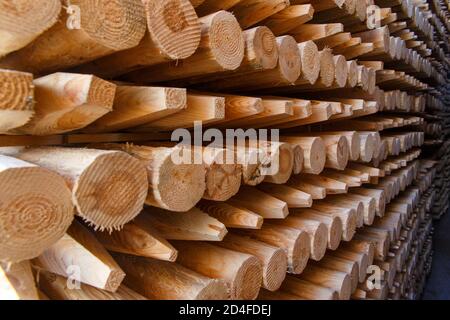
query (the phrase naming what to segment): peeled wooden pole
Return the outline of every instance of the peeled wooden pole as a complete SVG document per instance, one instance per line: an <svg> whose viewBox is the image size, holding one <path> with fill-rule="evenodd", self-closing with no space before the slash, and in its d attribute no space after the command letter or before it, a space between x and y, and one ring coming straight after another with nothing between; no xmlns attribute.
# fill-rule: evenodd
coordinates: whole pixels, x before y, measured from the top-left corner
<svg viewBox="0 0 450 320"><path fill-rule="evenodd" d="M120 254L114 254L114 258L124 270L127 275L125 282L130 288L149 299L158 300L218 300L229 299L226 285L223 281L209 278L182 266L178 263L168 262Z"/></svg>
<svg viewBox="0 0 450 320"><path fill-rule="evenodd" d="M28 122L34 114L34 98L33 75L28 73L0 69L0 133L3 134L8 132L8 131L22 126Z"/></svg>
<svg viewBox="0 0 450 320"><path fill-rule="evenodd" d="M0 262L0 295L3 300L40 300L38 291L37 289L30 262L26 260L18 263L11 264Z"/></svg>
<svg viewBox="0 0 450 320"><path fill-rule="evenodd" d="M340 258L329 255L325 256L320 262L313 264L316 266L331 270L339 271L347 274L350 276L351 284L351 291L354 292L359 284L359 266L357 262L353 261L349 261L345 259Z"/></svg>
<svg viewBox="0 0 450 320"><path fill-rule="evenodd" d="M33 117L27 124L14 130L14 133L34 135L51 135L64 133L84 128L112 110L116 88L114 84L103 80L92 75L87 75L67 73L55 73L50 75L40 78L34 80L36 103L34 107L35 113Z"/></svg>
<svg viewBox="0 0 450 320"><path fill-rule="evenodd" d="M197 150L193 150L189 147L176 147L172 148L139 146L114 144L107 144L96 146L101 148L119 150L126 152L139 160L146 168L149 181L149 192L147 196L146 203L153 206L173 211L184 212L192 208L201 199L205 192L205 168L200 156L200 161L196 162L197 156L202 155ZM174 177L183 177L181 180Z"/></svg>
<svg viewBox="0 0 450 320"><path fill-rule="evenodd" d="M262 286L264 288L271 291L277 291L286 277L287 265L287 255L283 249L269 245L263 242L234 234L228 234L223 241L218 243L218 245L228 249L250 254L256 256L260 261L263 267Z"/></svg>
<svg viewBox="0 0 450 320"><path fill-rule="evenodd" d="M64 13L56 23L28 46L6 57L0 62L0 66L4 68L26 71L39 75L45 74L72 67L118 51L128 49L138 45L145 33L146 27L143 3L137 0L117 0L113 1L105 0L79 0L71 2L80 8L80 29L73 25L73 18ZM72 22L72 29L67 27Z"/></svg>
<svg viewBox="0 0 450 320"><path fill-rule="evenodd" d="M61 10L61 3L57 0L46 0L42 1L24 0L13 2L6 0L0 1L0 32L2 35L2 39L0 42L0 57L24 47L53 25L57 20Z"/></svg>
<svg viewBox="0 0 450 320"><path fill-rule="evenodd" d="M362 252L360 253L345 249L341 247L337 250L330 253L330 257L336 257L345 260L349 262L357 263L358 267L358 277L357 281L362 282L366 280L367 276L367 272L369 264L369 259L367 254Z"/></svg>
<svg viewBox="0 0 450 320"><path fill-rule="evenodd" d="M310 257L310 238L307 232L301 230L269 223L266 222L260 230L238 230L239 234L245 235L257 240L270 244L270 245L284 249L288 258L288 272L296 274L300 274L305 268Z"/></svg>
<svg viewBox="0 0 450 320"><path fill-rule="evenodd" d="M220 279L226 282L230 293L231 299L248 300L256 299L260 289L263 275L261 262L255 256L223 248L203 242L191 243L193 242L174 241L173 243L179 252L178 263L188 268L206 276L216 279Z"/></svg>
<svg viewBox="0 0 450 320"><path fill-rule="evenodd" d="M290 144L278 142L273 142L259 141L259 146L264 152L268 154L268 158L270 159L270 166L264 169L263 174L264 172L265 177L264 181L277 184L282 184L286 183L292 174L293 170L294 162L294 156L292 148Z"/></svg>
<svg viewBox="0 0 450 320"><path fill-rule="evenodd" d="M360 142L360 137L358 132L356 131L330 131L332 132L327 132L321 133L319 134L330 135L334 135L332 134L344 136L347 140L349 147L349 160L351 160L355 161L359 159L360 155L360 151L361 147Z"/></svg>
<svg viewBox="0 0 450 320"><path fill-rule="evenodd" d="M53 300L98 300L102 301L107 300L147 300L147 299L122 284L115 292L111 292L94 287L86 284L80 283L78 288L70 290L67 285L69 280L66 278L56 274L42 270L39 270L39 289L45 292L46 295Z"/></svg>
<svg viewBox="0 0 450 320"><path fill-rule="evenodd" d="M290 276L288 275L281 288L282 292L286 292L290 294L293 294L299 298L297 299L312 300L339 300L339 295L336 290L319 285L313 283L302 279L298 277Z"/></svg>
<svg viewBox="0 0 450 320"><path fill-rule="evenodd" d="M0 187L2 191L0 197L1 206L0 223L0 261L17 262L37 257L47 248L62 238L72 222L74 213L70 191L62 177L51 171L27 162L6 156L0 155Z"/></svg>
<svg viewBox="0 0 450 320"><path fill-rule="evenodd" d="M347 300L350 298L352 286L350 276L346 273L338 271L326 269L325 268L311 265L308 266L301 275L299 279L305 280L324 287L329 288L338 292L340 300Z"/></svg>
<svg viewBox="0 0 450 320"><path fill-rule="evenodd" d="M222 241L228 231L222 223L197 208L194 208L186 212L174 212L152 207L148 207L135 219L136 223L141 226L155 230L164 238L169 240L210 241Z"/></svg>
<svg viewBox="0 0 450 320"><path fill-rule="evenodd" d="M197 49L199 45L201 36L201 25L193 7L189 0L141 0L144 6L145 13L147 24L147 32L142 41L136 46L127 50L121 51L107 56L76 68L77 71L84 73L91 73L103 77L112 78L139 69L163 63L172 60L182 60L191 56Z"/></svg>
<svg viewBox="0 0 450 320"><path fill-rule="evenodd" d="M304 208L312 206L312 199L311 195L307 193L292 187L285 185L280 185L265 183L258 186L258 188L266 193L271 195L287 203L289 208Z"/></svg>
<svg viewBox="0 0 450 320"><path fill-rule="evenodd" d="M7 150L9 154L22 160L30 162L54 171L63 176L72 193L72 200L77 210L76 213L87 222L91 224L97 229L110 231L121 229L123 225L135 218L142 209L148 188L147 175L141 163L123 152L86 149L51 147L44 147L40 148L32 148Z"/></svg>
<svg viewBox="0 0 450 320"><path fill-rule="evenodd" d="M268 0L264 1L258 0L241 0L234 6L229 10L236 15L236 17L243 29L246 29L254 25L272 15L288 7L290 3L288 0Z"/></svg>
<svg viewBox="0 0 450 320"><path fill-rule="evenodd" d="M219 1L215 0L203 0L202 3L197 6L194 5L199 16L202 17L215 12L222 10L227 10L234 6L236 4L240 2L242 0L223 0ZM193 2L198 1L196 0Z"/></svg>
<svg viewBox="0 0 450 320"><path fill-rule="evenodd" d="M66 235L56 243L44 251L34 262L37 267L62 276L67 277L75 276L77 281L102 289L113 292L117 290L126 275L104 248L95 238L91 232L78 222L75 221L68 230Z"/></svg>
<svg viewBox="0 0 450 320"><path fill-rule="evenodd" d="M256 213L250 210L244 208L231 205L229 203L210 201L204 200L197 204L198 209L199 208L210 216L215 218L224 224L227 228L250 229L260 229L263 223L263 217Z"/></svg>
<svg viewBox="0 0 450 320"><path fill-rule="evenodd" d="M231 13L224 11L220 11L199 19L201 26L201 39L199 48L195 54L184 60L171 63L167 63L130 73L125 77L130 81L143 83L169 81L179 79L184 79L201 75L210 74L227 70L236 70L241 64L243 60L245 51L245 45L242 30L235 18Z"/></svg>
<svg viewBox="0 0 450 320"><path fill-rule="evenodd" d="M186 90L182 89L165 87L149 87L125 85L119 85L116 91L112 111L102 117L83 130L90 133L97 133L112 132L123 129L130 128L146 124L181 111L187 108L187 97Z"/></svg>
<svg viewBox="0 0 450 320"><path fill-rule="evenodd" d="M309 21L313 18L314 10L313 6L309 4L301 5L292 5L292 1L290 6L272 15L266 19L261 22L261 24L265 25L271 29L276 35L282 35L287 33L291 30Z"/></svg>
<svg viewBox="0 0 450 320"><path fill-rule="evenodd" d="M349 158L350 153L349 146L348 142L345 136L337 135L333 135L321 134L321 137L325 144L327 152L327 159L324 167L340 170L344 170L347 165Z"/></svg>
<svg viewBox="0 0 450 320"><path fill-rule="evenodd" d="M312 209L320 212L328 216L336 216L340 218L343 226L343 232L342 239L345 241L351 241L356 231L357 225L357 215L355 210L353 209L338 208L333 205L322 203L315 203Z"/></svg>
<svg viewBox="0 0 450 320"><path fill-rule="evenodd" d="M151 258L161 260L175 262L177 255L177 250L167 242L150 224L142 223L142 219L137 219L126 224L122 230L110 233L106 232L96 232L95 236L100 243L108 250L116 252Z"/></svg>

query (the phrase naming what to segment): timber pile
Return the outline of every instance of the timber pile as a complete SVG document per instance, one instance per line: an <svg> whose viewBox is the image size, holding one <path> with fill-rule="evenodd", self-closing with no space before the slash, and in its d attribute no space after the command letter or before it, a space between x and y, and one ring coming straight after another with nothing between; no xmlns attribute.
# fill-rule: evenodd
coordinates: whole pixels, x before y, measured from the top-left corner
<svg viewBox="0 0 450 320"><path fill-rule="evenodd" d="M437 0L269 0L203 0L80 0L72 2L81 12L81 21L58 0L45 1L39 6L29 0L14 3L0 0L0 33L8 35L0 39L0 183L2 187L0 217L0 295L12 299L93 300L192 299L419 299L431 267L433 222L449 209L450 183L450 87L449 7ZM177 144L183 133L193 132L199 120L205 128L216 129L209 139L221 138L227 129L280 129L279 141L265 136L242 143L205 144L189 141Z"/></svg>

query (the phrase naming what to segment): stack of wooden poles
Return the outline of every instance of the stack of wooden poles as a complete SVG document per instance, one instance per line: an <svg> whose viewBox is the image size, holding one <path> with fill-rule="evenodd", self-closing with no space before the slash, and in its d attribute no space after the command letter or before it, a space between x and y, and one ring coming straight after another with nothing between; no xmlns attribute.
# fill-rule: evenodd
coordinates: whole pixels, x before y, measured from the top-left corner
<svg viewBox="0 0 450 320"><path fill-rule="evenodd" d="M445 141L450 132L450 82L449 10L448 1L428 0L71 0L69 4L58 0L0 1L0 161L0 297L7 299L95 300L174 299L321 299L419 299L431 268L433 219L441 216L449 207L450 179L450 144ZM177 144L171 133L191 133L198 122L213 133L208 139L218 138L229 129L280 129L280 139L261 138L242 144L211 145ZM199 161L175 162L176 157Z"/></svg>

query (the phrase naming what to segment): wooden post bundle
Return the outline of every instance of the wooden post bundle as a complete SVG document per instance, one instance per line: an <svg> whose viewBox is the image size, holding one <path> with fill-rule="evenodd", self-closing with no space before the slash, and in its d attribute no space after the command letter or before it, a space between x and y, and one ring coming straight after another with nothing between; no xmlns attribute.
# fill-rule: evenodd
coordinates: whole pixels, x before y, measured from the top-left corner
<svg viewBox="0 0 450 320"><path fill-rule="evenodd" d="M115 131L138 126L153 122L178 112L182 111L187 108L187 97L186 90L182 89L165 87L147 87L124 85L119 85L116 90L112 111L102 117L86 128L83 131L94 133L114 132Z"/></svg>
<svg viewBox="0 0 450 320"><path fill-rule="evenodd" d="M148 299L159 300L218 300L229 299L226 285L223 281L209 278L173 262L168 262L145 258L121 254L113 254L116 260L126 273L125 283L132 289Z"/></svg>
<svg viewBox="0 0 450 320"><path fill-rule="evenodd" d="M295 229L301 230L308 233L310 237L310 244L311 248L310 253L311 259L317 261L321 260L324 256L327 248L328 240L328 231L327 226L323 223L313 219L303 218L300 214L295 216L290 216L285 219L281 220L273 220L271 223Z"/></svg>
<svg viewBox="0 0 450 320"><path fill-rule="evenodd" d="M91 75L86 75L66 73L56 73L34 80L36 105L34 107L35 113L32 119L25 125L16 129L14 133L36 135L48 135L59 134L83 128L87 126L112 110L116 89L115 85Z"/></svg>
<svg viewBox="0 0 450 320"><path fill-rule="evenodd" d="M324 287L329 288L338 292L340 300L349 300L352 290L352 285L350 276L346 273L311 265L307 265L309 266L305 269L300 277L300 279L308 281L320 286Z"/></svg>
<svg viewBox="0 0 450 320"><path fill-rule="evenodd" d="M38 291L33 274L30 262L28 260L10 265L7 263L0 262L0 294L3 300L40 300Z"/></svg>
<svg viewBox="0 0 450 320"><path fill-rule="evenodd" d="M80 13L80 25L65 13L60 18L53 26L29 45L22 49L7 56L0 62L0 66L4 68L26 71L39 75L46 74L69 68L121 50L128 49L137 46L145 34L146 26L143 2L135 0L121 0L117 1L99 0L76 0L71 3L79 7Z"/></svg>
<svg viewBox="0 0 450 320"><path fill-rule="evenodd" d="M81 283L79 288L70 290L67 286L68 279L53 273L42 270L39 270L39 289L45 292L46 295L53 300L147 300L147 299L122 284L115 293L104 290L85 284Z"/></svg>
<svg viewBox="0 0 450 320"><path fill-rule="evenodd" d="M56 23L62 7L60 0L48 0L40 1L26 0L18 2L11 2L7 0L2 0L0 3L0 32L2 35L2 39L0 42L0 57L4 56L9 53L20 49L24 47L49 28Z"/></svg>
<svg viewBox="0 0 450 320"><path fill-rule="evenodd" d="M248 229L260 229L263 223L263 217L258 214L251 211L247 209L240 207L233 206L228 203L211 201L204 200L197 204L198 209L199 208L210 216L215 218L225 225L227 228Z"/></svg>
<svg viewBox="0 0 450 320"><path fill-rule="evenodd" d="M307 264L310 257L310 238L307 232L297 229L265 222L263 226L260 230L238 230L239 234L245 235L257 240L264 242L273 246L281 248L286 252L288 260L288 272L296 274L301 274Z"/></svg>
<svg viewBox="0 0 450 320"><path fill-rule="evenodd" d="M128 223L119 231L115 231L111 233L107 232L96 232L95 235L98 240L106 249L111 251L161 260L175 262L178 253L174 247L160 235L150 223L142 223L142 219L136 219L136 220Z"/></svg>
<svg viewBox="0 0 450 320"><path fill-rule="evenodd" d="M141 0L144 7L148 30L142 41L136 47L115 53L76 68L78 72L95 74L102 77L109 78L115 77L135 70L163 63L172 60L181 60L192 56L199 46L201 35L201 26L198 18L189 0Z"/></svg>
<svg viewBox="0 0 450 320"><path fill-rule="evenodd" d="M140 146L115 144L108 144L104 145L97 145L94 147L124 151L136 158L146 167L149 181L149 192L146 200L146 204L165 209L178 212L184 212L194 207L197 202L201 199L205 192L206 185L205 180L206 171L201 156L201 150L193 150L189 147L176 147L172 148ZM181 179L177 179L173 177L184 177Z"/></svg>
<svg viewBox="0 0 450 320"><path fill-rule="evenodd" d="M0 69L0 134L6 133L10 130L23 126L30 120L34 113L34 98L33 75L28 73Z"/></svg>
<svg viewBox="0 0 450 320"><path fill-rule="evenodd" d="M275 247L260 241L254 240L250 238L241 236L234 234L228 234L223 241L218 243L218 245L228 249L253 255L259 259L263 267L262 282L262 287L270 291L274 291L278 290L286 277L287 265L287 255L283 249Z"/></svg>
<svg viewBox="0 0 450 320"><path fill-rule="evenodd" d="M79 281L101 289L113 292L117 290L124 278L125 274L116 263L100 243L96 239L92 233L77 221L75 221L68 230L66 235L56 243L47 249L34 261L37 267L68 278L73 273L79 276Z"/></svg>
<svg viewBox="0 0 450 320"><path fill-rule="evenodd" d="M246 300L252 300L257 298L262 282L262 266L260 261L255 256L223 248L203 242L199 242L195 243L183 241L174 241L173 244L179 250L178 263L205 276L216 279L220 279L226 282L230 293L231 299Z"/></svg>
<svg viewBox="0 0 450 320"><path fill-rule="evenodd" d="M301 147L304 153L304 157L303 172L313 174L320 174L323 170L325 166L326 160L326 148L323 140L319 137L312 137L290 136L283 136L279 138L281 141L289 143L294 146L298 145Z"/></svg>
<svg viewBox="0 0 450 320"><path fill-rule="evenodd" d="M34 165L27 162L6 156L0 155L0 186L2 190L0 198L2 205L2 213L0 217L0 224L2 228L0 235L0 261L17 262L37 257L48 247L58 241L65 233L72 222L74 213L70 191L62 177L48 170Z"/></svg>
<svg viewBox="0 0 450 320"><path fill-rule="evenodd" d="M7 151L13 156L49 169L58 173L63 176L72 191L72 200L77 210L77 214L89 223L93 224L96 229L111 231L121 229L123 225L135 218L138 213L142 210L148 188L147 174L141 163L123 152L86 149L49 147L29 148L23 149L17 148Z"/></svg>
<svg viewBox="0 0 450 320"><path fill-rule="evenodd" d="M302 279L301 278L288 275L283 283L281 287L282 292L286 292L290 294L294 294L298 299L313 300L339 300L339 294L335 290L319 285L313 283Z"/></svg>
<svg viewBox="0 0 450 320"><path fill-rule="evenodd" d="M132 72L125 77L132 82L144 83L168 81L180 79L183 79L230 70L236 70L241 64L243 60L245 52L245 43L243 33L236 19L231 13L224 11L220 11L199 19L201 26L201 39L199 47L195 54L184 60L161 64L156 66L133 72Z"/></svg>
<svg viewBox="0 0 450 320"><path fill-rule="evenodd" d="M144 210L135 220L137 225L154 230L164 238L170 240L209 241L222 241L228 231L222 223L197 208L194 208L186 212L173 212L158 208L150 207Z"/></svg>

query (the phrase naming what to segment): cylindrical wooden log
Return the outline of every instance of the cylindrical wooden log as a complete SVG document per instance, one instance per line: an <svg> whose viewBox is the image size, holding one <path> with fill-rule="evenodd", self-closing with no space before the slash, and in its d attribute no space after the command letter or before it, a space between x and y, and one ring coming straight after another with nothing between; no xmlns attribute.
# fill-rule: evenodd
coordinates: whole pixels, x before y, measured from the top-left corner
<svg viewBox="0 0 450 320"><path fill-rule="evenodd" d="M23 126L30 120L34 113L34 96L33 75L28 73L0 69L0 134L4 134L13 129Z"/></svg>
<svg viewBox="0 0 450 320"><path fill-rule="evenodd" d="M64 234L72 222L74 212L72 202L72 195L63 178L51 171L21 160L0 155L0 175L1 199L2 207L0 217L0 261L16 262L37 257L48 247L57 242Z"/></svg>
<svg viewBox="0 0 450 320"><path fill-rule="evenodd" d="M1 284L0 292L2 299L7 301L16 300L42 300L39 290L36 286L36 282L33 274L32 267L29 260L25 260L17 263L9 263L0 261L0 280Z"/></svg>
<svg viewBox="0 0 450 320"><path fill-rule="evenodd" d="M328 255L319 262L312 264L320 267L331 270L339 271L347 274L350 276L351 284L351 291L354 292L359 284L359 268L357 262L353 261L349 261L344 259Z"/></svg>
<svg viewBox="0 0 450 320"><path fill-rule="evenodd" d="M194 9L189 0L140 0L143 2L147 23L147 33L141 42L136 47L115 53L92 62L76 68L78 72L95 74L101 77L110 78L115 77L139 69L166 62L172 60L181 60L190 57L197 49L199 45L201 36L201 26Z"/></svg>
<svg viewBox="0 0 450 320"><path fill-rule="evenodd" d="M228 290L226 285L223 281L209 278L182 266L177 263L169 262L121 254L114 254L114 258L124 270L127 275L125 282L130 288L149 299L160 300L221 300L229 298Z"/></svg>
<svg viewBox="0 0 450 320"><path fill-rule="evenodd" d="M326 269L318 266L308 265L308 266L301 275L300 278L302 279L324 287L329 288L338 292L340 300L347 300L350 298L352 290L352 285L350 277L347 273L342 272L333 270Z"/></svg>
<svg viewBox="0 0 450 320"><path fill-rule="evenodd" d="M262 287L270 291L275 291L279 289L285 278L287 269L287 256L284 250L280 248L272 246L263 242L234 234L228 234L222 242L218 242L217 244L231 250L242 252L256 256L260 261L263 268L262 283Z"/></svg>
<svg viewBox="0 0 450 320"><path fill-rule="evenodd" d="M329 216L337 216L341 219L343 227L343 234L342 238L346 241L350 241L353 237L355 233L357 226L357 214L354 209L350 209L338 208L337 206L331 205L327 203L314 203L313 209L318 211Z"/></svg>
<svg viewBox="0 0 450 320"><path fill-rule="evenodd" d="M39 287L51 300L97 300L101 301L108 300L147 300L147 299L122 284L115 293L103 290L81 283L79 288L71 290L67 288L68 279L64 277L43 270L39 272Z"/></svg>
<svg viewBox="0 0 450 320"><path fill-rule="evenodd" d="M283 292L287 292L294 295L306 300L338 300L339 296L338 292L332 289L306 281L300 278L287 275L286 279L281 288Z"/></svg>
<svg viewBox="0 0 450 320"><path fill-rule="evenodd" d="M283 184L287 182L291 176L293 171L294 161L294 156L291 144L276 142L271 142L259 141L259 146L264 152L268 153L268 158L270 158L270 165L265 167L263 173L265 177L264 181L277 184Z"/></svg>
<svg viewBox="0 0 450 320"><path fill-rule="evenodd" d="M9 53L21 49L27 45L49 28L56 23L62 7L60 1L56 0L46 0L42 1L24 0L12 2L7 0L2 0L0 3L0 32L2 35L2 39L0 42L0 57L4 56Z"/></svg>
<svg viewBox="0 0 450 320"><path fill-rule="evenodd" d="M137 0L76 0L72 0L70 4L78 6L80 13L79 17L70 17L64 12L59 21L29 45L22 49L6 57L0 62L0 66L4 68L26 71L41 75L72 67L113 53L117 51L128 49L137 46L145 34L146 27L144 7L142 2ZM76 24L76 18L80 19L80 29Z"/></svg>
<svg viewBox="0 0 450 320"><path fill-rule="evenodd" d="M358 282L362 282L366 280L369 263L368 255L365 253L360 253L351 251L343 248L339 248L339 249L335 251L330 253L330 256L336 257L352 262L356 262L358 265Z"/></svg>
<svg viewBox="0 0 450 320"><path fill-rule="evenodd" d="M221 279L226 282L230 291L230 295L232 299L240 299L249 300L256 299L262 283L262 266L259 260L255 256L223 248L202 242L196 242L174 241L173 244L179 250L178 263L205 276L217 279Z"/></svg>
<svg viewBox="0 0 450 320"><path fill-rule="evenodd" d="M94 225L96 229L111 231L121 229L123 225L135 218L142 210L148 188L147 173L141 163L123 152L86 149L51 147L21 149L17 148L10 150L12 156L41 166L56 172L63 176L72 191L72 199L77 211L76 213L86 221Z"/></svg>

